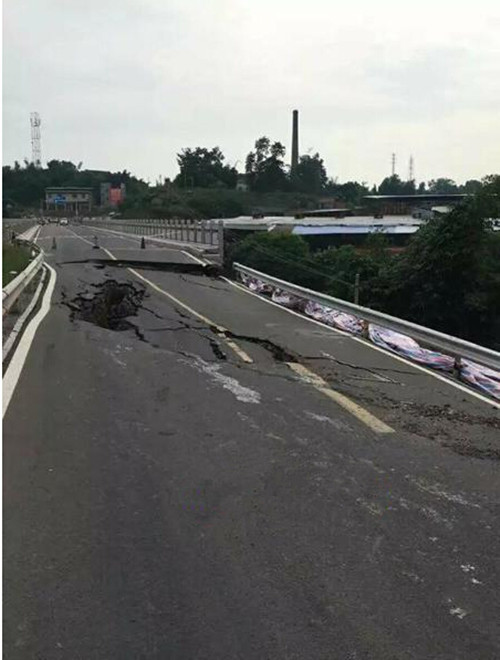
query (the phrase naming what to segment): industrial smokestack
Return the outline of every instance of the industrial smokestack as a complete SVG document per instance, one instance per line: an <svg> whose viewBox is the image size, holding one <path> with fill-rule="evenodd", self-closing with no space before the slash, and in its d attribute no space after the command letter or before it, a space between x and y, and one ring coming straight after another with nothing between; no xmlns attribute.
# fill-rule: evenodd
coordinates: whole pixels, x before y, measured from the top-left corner
<svg viewBox="0 0 500 660"><path fill-rule="evenodd" d="M292 136L292 141L291 164L291 170L292 174L294 173L298 164L299 159L298 150L298 110L293 110Z"/></svg>

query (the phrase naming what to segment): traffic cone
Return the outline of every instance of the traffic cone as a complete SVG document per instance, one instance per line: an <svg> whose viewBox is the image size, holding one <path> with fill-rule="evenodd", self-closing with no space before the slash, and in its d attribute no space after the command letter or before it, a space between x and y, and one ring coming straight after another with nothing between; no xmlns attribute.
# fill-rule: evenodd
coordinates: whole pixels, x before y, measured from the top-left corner
<svg viewBox="0 0 500 660"><path fill-rule="evenodd" d="M145 249L146 245L145 247L145 238L143 237L142 236L141 241L140 248L143 249Z"/></svg>
<svg viewBox="0 0 500 660"><path fill-rule="evenodd" d="M52 250L56 250L57 248L56 240L54 236L52 242Z"/></svg>

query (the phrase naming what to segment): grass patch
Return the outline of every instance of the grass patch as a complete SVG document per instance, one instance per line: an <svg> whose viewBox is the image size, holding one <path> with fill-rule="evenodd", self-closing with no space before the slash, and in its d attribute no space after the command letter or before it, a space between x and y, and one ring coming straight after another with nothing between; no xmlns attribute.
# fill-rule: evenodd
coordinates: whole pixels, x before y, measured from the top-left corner
<svg viewBox="0 0 500 660"><path fill-rule="evenodd" d="M31 258L30 249L25 247L8 244L3 244L2 251L2 286L4 286L17 276L29 263Z"/></svg>

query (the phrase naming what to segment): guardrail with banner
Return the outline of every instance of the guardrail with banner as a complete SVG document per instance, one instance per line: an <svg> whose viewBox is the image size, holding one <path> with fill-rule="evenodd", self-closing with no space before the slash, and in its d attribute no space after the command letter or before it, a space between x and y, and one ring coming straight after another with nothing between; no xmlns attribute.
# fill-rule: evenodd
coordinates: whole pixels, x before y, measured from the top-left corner
<svg viewBox="0 0 500 660"><path fill-rule="evenodd" d="M240 276L244 284L258 293L267 294L277 303L293 309L333 327L361 336L386 349L404 356L418 363L432 368L455 373L459 378L479 388L495 398L500 399L500 352L467 341L408 321L311 290L266 274L238 263L234 263L233 268Z"/></svg>

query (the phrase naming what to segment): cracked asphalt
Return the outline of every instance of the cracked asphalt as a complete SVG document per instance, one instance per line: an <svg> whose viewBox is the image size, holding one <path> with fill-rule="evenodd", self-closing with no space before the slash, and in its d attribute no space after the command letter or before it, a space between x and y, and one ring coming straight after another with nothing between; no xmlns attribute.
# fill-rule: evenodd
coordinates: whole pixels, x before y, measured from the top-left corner
<svg viewBox="0 0 500 660"><path fill-rule="evenodd" d="M207 323L118 265L103 262L110 256L94 247L91 229L71 226L44 226L40 243L58 274L51 309L38 330L4 421L4 656L13 660L232 659L390 660L500 658L499 580L500 440L498 411L477 399L360 342L293 315L244 292L225 281L185 269L138 268L137 261L186 265L195 261L183 252L150 246L140 251L138 241L100 233L99 243L161 289L211 321ZM91 302L102 289L128 291L130 287L145 294L127 313L122 331L103 327L74 313L83 299ZM285 362L298 361L395 429L393 434L377 434L309 384L298 379ZM124 300L111 296L97 316L115 313ZM254 362L244 363L227 342L231 338Z"/></svg>

